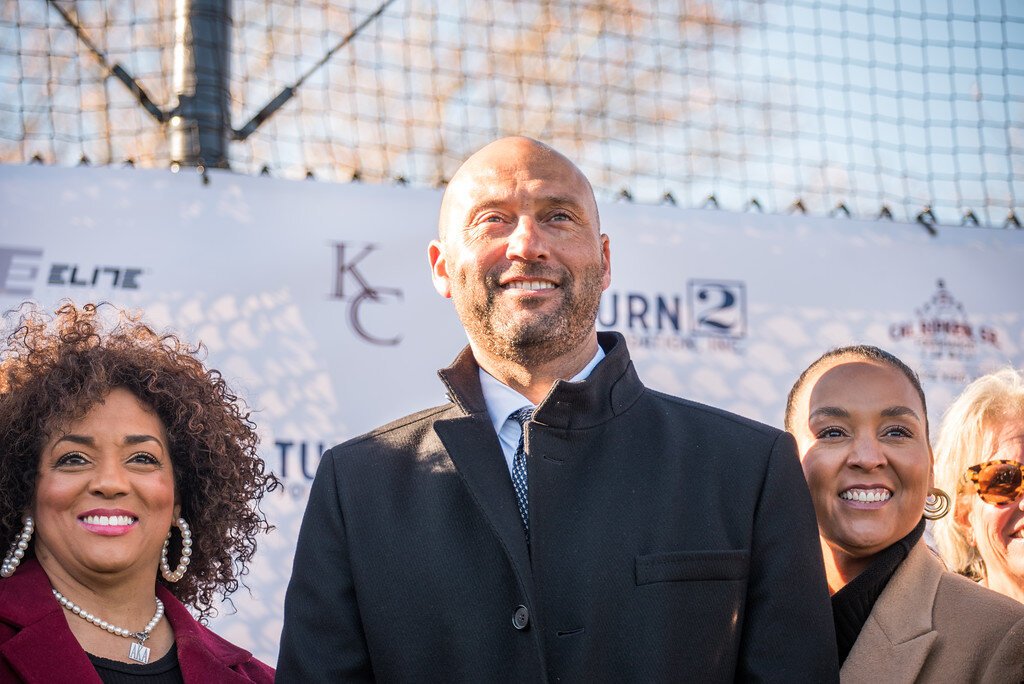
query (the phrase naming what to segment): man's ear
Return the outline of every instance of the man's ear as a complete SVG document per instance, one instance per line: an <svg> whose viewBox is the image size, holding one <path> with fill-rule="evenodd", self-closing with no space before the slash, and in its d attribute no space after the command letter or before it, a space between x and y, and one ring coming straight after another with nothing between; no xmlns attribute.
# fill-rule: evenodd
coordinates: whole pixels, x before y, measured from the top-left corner
<svg viewBox="0 0 1024 684"><path fill-rule="evenodd" d="M450 279L447 267L447 260L445 254L445 249L443 243L438 240L432 240L429 245L428 250L428 259L430 264L432 281L436 291L443 297L447 298L451 298L451 292Z"/></svg>
<svg viewBox="0 0 1024 684"><path fill-rule="evenodd" d="M602 286L602 290L607 290L611 282L611 273L610 238L605 234L601 234L602 266L603 264Z"/></svg>

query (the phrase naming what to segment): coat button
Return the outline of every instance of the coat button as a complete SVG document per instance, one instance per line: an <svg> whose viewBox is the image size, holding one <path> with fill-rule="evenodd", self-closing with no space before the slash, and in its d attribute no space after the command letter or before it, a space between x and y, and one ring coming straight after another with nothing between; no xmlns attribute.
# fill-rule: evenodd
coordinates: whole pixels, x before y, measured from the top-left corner
<svg viewBox="0 0 1024 684"><path fill-rule="evenodd" d="M529 625L529 613L527 608L520 604L515 610L513 616L512 623L516 630L523 630Z"/></svg>

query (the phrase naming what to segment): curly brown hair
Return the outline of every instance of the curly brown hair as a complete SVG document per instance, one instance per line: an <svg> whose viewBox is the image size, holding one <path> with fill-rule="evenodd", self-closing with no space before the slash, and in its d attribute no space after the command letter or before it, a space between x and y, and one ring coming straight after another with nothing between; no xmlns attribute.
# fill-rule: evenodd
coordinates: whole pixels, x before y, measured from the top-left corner
<svg viewBox="0 0 1024 684"><path fill-rule="evenodd" d="M205 619L214 614L214 593L225 597L236 589L256 550L256 534L271 529L258 505L264 494L281 484L257 455L258 438L244 402L231 391L217 369L207 370L198 357L206 353L203 345L190 346L173 334L159 334L141 321L141 315L121 311L109 304L77 306L65 302L53 316L28 303L11 316L17 319L0 354L0 545L17 534L34 499L40 454L47 440L64 425L81 418L114 388L125 388L154 410L166 428L182 515L195 531L189 570L179 583L164 583L175 596ZM173 565L182 548L176 526L169 556Z"/></svg>

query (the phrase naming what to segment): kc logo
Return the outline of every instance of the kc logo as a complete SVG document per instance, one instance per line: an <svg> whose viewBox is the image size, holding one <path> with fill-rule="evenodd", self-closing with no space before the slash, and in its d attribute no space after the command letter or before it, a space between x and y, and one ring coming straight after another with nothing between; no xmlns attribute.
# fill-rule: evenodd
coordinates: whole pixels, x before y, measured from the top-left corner
<svg viewBox="0 0 1024 684"><path fill-rule="evenodd" d="M359 244L339 242L334 244L335 260L334 287L332 293L333 298L348 302L348 322L359 337L372 344L384 346L398 345L402 338L400 334L389 337L380 336L369 331L366 325L368 314L363 308L366 303L386 304L390 301L402 301L403 292L397 288L372 286L360 269L364 260L377 249L377 245L364 243Z"/></svg>

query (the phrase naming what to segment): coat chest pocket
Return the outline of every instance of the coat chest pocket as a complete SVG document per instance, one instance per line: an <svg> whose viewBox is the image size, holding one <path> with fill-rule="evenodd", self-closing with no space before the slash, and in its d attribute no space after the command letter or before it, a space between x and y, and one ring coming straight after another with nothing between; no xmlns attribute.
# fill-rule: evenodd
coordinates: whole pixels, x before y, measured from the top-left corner
<svg viewBox="0 0 1024 684"><path fill-rule="evenodd" d="M701 551L681 551L637 556L635 560L635 580L637 585L642 585L661 582L734 580L743 580L747 578L749 562L749 550L703 550Z"/></svg>

